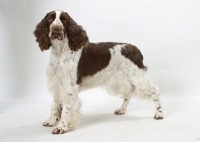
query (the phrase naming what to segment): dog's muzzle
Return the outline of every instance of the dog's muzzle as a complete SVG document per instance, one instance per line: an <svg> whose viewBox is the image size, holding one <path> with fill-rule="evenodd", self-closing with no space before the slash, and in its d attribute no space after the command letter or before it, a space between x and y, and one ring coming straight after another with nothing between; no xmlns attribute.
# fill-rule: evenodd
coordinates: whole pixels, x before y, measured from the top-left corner
<svg viewBox="0 0 200 142"><path fill-rule="evenodd" d="M54 26L52 26L50 32L51 30L51 33L50 38L54 40L54 39L63 40L64 36L62 26L58 25Z"/></svg>

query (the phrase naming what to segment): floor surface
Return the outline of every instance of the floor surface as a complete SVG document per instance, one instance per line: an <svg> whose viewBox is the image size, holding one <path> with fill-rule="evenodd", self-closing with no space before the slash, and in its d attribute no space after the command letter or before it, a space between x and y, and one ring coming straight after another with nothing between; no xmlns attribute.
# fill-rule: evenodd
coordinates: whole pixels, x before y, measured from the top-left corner
<svg viewBox="0 0 200 142"><path fill-rule="evenodd" d="M43 127L42 123L49 117L51 102L42 102L38 103L34 102L30 103L20 102L0 102L0 142L60 142L64 141L71 142L143 142L200 142L200 105L199 101L163 101L162 103L165 116L164 120L157 120L153 119L155 111L154 105L152 102L136 100L132 100L125 115L118 116L113 113L121 105L122 101L116 100L118 101L84 101L82 109L83 116L79 125L72 130L62 135L51 135L53 127Z"/></svg>

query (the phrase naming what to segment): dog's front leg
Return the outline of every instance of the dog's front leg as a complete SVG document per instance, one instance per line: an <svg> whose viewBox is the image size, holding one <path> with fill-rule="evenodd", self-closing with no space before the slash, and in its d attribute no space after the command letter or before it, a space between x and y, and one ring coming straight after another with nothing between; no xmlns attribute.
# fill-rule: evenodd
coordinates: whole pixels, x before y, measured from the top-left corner
<svg viewBox="0 0 200 142"><path fill-rule="evenodd" d="M43 123L43 126L46 126L51 127L57 124L60 119L61 115L62 107L61 101L59 104L59 101L57 101L54 99L52 103L51 110L50 118Z"/></svg>
<svg viewBox="0 0 200 142"><path fill-rule="evenodd" d="M52 134L62 134L68 131L68 130L70 126L69 121L70 123L70 117L73 112L73 108L78 98L78 93L74 93L77 91L74 90L70 92L74 92L72 93L65 93L65 95L61 97L62 103L62 108L61 117L59 122L55 129L52 132Z"/></svg>

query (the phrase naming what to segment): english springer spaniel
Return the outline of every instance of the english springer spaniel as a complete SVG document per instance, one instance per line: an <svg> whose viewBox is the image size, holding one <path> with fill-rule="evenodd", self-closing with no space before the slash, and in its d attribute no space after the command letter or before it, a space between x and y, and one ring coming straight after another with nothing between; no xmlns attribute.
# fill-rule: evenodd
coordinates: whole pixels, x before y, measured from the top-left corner
<svg viewBox="0 0 200 142"><path fill-rule="evenodd" d="M76 125L80 120L81 115L80 111L81 103L78 97L78 93L84 90L95 87L105 87L110 94L119 95L124 99L122 106L114 112L117 115L125 114L129 102L132 97L140 97L138 98L153 100L156 107L155 119L163 119L163 114L159 96L160 95L158 87L150 82L146 74L146 68L143 63L143 56L138 48L130 44L124 43L108 42L94 43L90 43L85 30L79 25L65 12L60 10L56 10L48 13L47 14L36 27L34 34L41 50L42 51L51 49L49 65L47 71L49 92L53 95L53 102L52 102L50 118L42 124L45 126L53 126L58 123L57 127L51 132L54 134L63 134Z"/></svg>

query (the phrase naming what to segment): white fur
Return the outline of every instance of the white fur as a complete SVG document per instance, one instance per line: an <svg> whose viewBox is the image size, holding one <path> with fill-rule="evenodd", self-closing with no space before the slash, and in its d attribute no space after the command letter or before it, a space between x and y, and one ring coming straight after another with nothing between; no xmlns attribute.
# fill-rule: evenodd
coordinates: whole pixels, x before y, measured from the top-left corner
<svg viewBox="0 0 200 142"><path fill-rule="evenodd" d="M65 133L67 131L69 127L71 127L77 123L79 122L81 114L80 113L79 109L81 104L79 99L78 96L79 89L79 85L76 84L77 78L77 69L78 63L82 50L80 50L76 52L70 50L68 46L68 42L66 37L63 41L56 40L52 41L53 46L51 48L51 53L50 60L47 71L48 81L49 90L51 94L52 94L54 99L53 104L58 104L54 107L52 107L52 111L54 111L60 103L62 109L61 118L57 118L60 120L57 128L61 128ZM51 120L52 121L54 126L56 119L58 116L58 112L56 112L56 117L49 117L51 118L47 121ZM66 127L62 129L63 125Z"/></svg>
<svg viewBox="0 0 200 142"><path fill-rule="evenodd" d="M124 98L124 102L120 108L115 111L115 114L124 114L130 101L131 97L138 97L144 99L150 99L154 101L156 108L156 113L155 118L158 119L163 117L163 114L159 98L159 92L158 87L151 83L148 79L146 73L143 69L139 69L138 66L128 59L121 54L121 49L127 44L121 45L117 45L109 50L111 54L111 58L108 66L95 74L95 75L84 77L81 84L76 84L77 78L77 68L80 57L81 57L82 49L80 49L77 51L71 51L68 45L68 40L66 35L64 41L56 40L51 40L52 45L50 59L47 71L48 83L50 93L53 95L54 100L52 104L52 108L50 118L46 121L44 123L45 126L52 126L58 123L57 127L53 131L53 133L60 133L67 132L69 128L75 126L79 121L81 116L80 109L81 103L78 97L78 93L84 90L95 87L102 87L106 88L109 93L114 95L118 95ZM61 13L57 12L57 16Z"/></svg>
<svg viewBox="0 0 200 142"><path fill-rule="evenodd" d="M117 45L111 49L110 48L111 58L109 65L104 69L100 71L91 77L92 76L89 76L83 79L83 82L80 87L82 91L83 90L93 87L105 87L109 93L116 95L120 95L123 98L130 92L140 88L140 89L147 90L146 88L150 85L150 84L146 76L146 72L143 70L138 68L135 64L125 57L121 55L121 49L124 48L124 45ZM141 94L140 93L139 97L145 98L146 96L147 95L141 96ZM135 94L130 94L133 95Z"/></svg>
<svg viewBox="0 0 200 142"><path fill-rule="evenodd" d="M55 19L50 26L50 28L51 30L52 26L61 26L63 29L63 25L60 19L60 16L62 12L61 10L57 10L55 11L56 13L56 18ZM49 35L50 38L52 33L51 31L50 29ZM63 34L63 31L62 32Z"/></svg>

